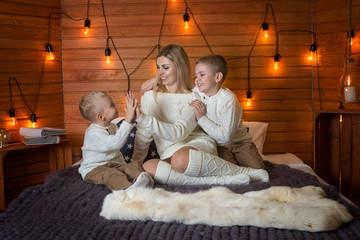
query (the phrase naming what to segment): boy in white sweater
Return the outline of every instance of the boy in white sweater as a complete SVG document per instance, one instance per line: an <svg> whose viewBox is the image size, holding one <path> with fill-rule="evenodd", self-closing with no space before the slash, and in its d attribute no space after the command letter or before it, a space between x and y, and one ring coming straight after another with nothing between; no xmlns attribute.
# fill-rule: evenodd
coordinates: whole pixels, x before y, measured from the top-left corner
<svg viewBox="0 0 360 240"><path fill-rule="evenodd" d="M85 133L84 142L82 147L83 159L80 166L79 171L84 181L96 184L104 184L111 190L115 190L128 189L141 186L144 187L153 187L154 182L151 176L144 171L139 164L133 163L126 163L119 149L126 143L127 138L133 127L131 123L135 116L138 109L138 105L137 100L132 92L127 93L126 98L126 105L125 107L126 115L125 119L119 128L111 121L118 117L117 105L113 103L111 98L106 92L91 92L82 97L79 106L80 111L83 117L91 123Z"/></svg>
<svg viewBox="0 0 360 240"><path fill-rule="evenodd" d="M218 153L220 157L240 166L244 166L258 169L264 167L264 162L250 136L247 132L246 128L242 123L242 109L235 94L228 89L220 86L225 80L228 70L226 61L221 55L211 55L200 58L196 63L195 70L195 86L192 91L199 93L201 97L201 101L197 100L192 101L191 105L194 106L196 118L198 123L207 134L217 142L218 148Z"/></svg>

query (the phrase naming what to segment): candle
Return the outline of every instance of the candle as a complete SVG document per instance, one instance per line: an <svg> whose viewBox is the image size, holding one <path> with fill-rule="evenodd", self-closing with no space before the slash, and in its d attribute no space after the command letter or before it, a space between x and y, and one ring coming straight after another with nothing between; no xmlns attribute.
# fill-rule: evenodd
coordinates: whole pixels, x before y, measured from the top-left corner
<svg viewBox="0 0 360 240"><path fill-rule="evenodd" d="M345 102L354 102L356 101L355 92L355 87L353 86L347 86L343 88L345 89L344 90Z"/></svg>

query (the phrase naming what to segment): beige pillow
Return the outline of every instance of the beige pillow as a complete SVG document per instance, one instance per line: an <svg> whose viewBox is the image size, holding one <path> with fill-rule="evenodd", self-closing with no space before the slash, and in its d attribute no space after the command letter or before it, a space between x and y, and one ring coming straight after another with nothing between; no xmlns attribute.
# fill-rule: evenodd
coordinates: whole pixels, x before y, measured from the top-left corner
<svg viewBox="0 0 360 240"><path fill-rule="evenodd" d="M242 123L248 128L248 132L252 138L252 140L256 146L260 154L264 153L263 152L263 148L266 137L266 135L268 127L269 124L264 122L253 122L243 121Z"/></svg>

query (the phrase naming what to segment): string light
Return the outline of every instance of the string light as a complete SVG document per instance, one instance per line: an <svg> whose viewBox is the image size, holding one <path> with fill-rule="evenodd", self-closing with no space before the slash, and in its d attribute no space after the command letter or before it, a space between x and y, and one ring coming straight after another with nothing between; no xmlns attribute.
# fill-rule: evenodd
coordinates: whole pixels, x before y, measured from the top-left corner
<svg viewBox="0 0 360 240"><path fill-rule="evenodd" d="M106 62L107 64L111 63L111 57L110 59L111 51L108 47L105 49L105 54Z"/></svg>
<svg viewBox="0 0 360 240"><path fill-rule="evenodd" d="M9 108L9 116L12 120L11 123L12 125L16 125L15 115L15 111L12 107L10 110Z"/></svg>
<svg viewBox="0 0 360 240"><path fill-rule="evenodd" d="M280 55L278 54L277 53L274 57L274 69L276 69L276 71L279 67L279 61Z"/></svg>
<svg viewBox="0 0 360 240"><path fill-rule="evenodd" d="M88 34L89 32L89 28L91 23L89 19L85 19L84 26L85 27L84 34Z"/></svg>
<svg viewBox="0 0 360 240"><path fill-rule="evenodd" d="M315 43L313 43L310 48L310 54L309 58L308 56L309 60L313 60L313 57L314 53L317 49L317 44Z"/></svg>
<svg viewBox="0 0 360 240"><path fill-rule="evenodd" d="M35 128L36 126L37 119L35 114L33 113L31 116L32 127Z"/></svg>
<svg viewBox="0 0 360 240"><path fill-rule="evenodd" d="M189 22L190 18L187 12L188 8L186 8L185 13L183 16L183 18L185 25L185 29L188 29L189 27Z"/></svg>
<svg viewBox="0 0 360 240"><path fill-rule="evenodd" d="M265 38L269 37L268 32L268 23L264 22L262 25L262 28L264 33L264 37L267 37Z"/></svg>
<svg viewBox="0 0 360 240"><path fill-rule="evenodd" d="M52 60L55 58L53 53L53 49L51 44L49 42L46 47L48 52L49 52L49 59Z"/></svg>
<svg viewBox="0 0 360 240"><path fill-rule="evenodd" d="M354 31L352 30L350 30L350 45L353 45L354 35L355 37ZM349 32L347 32L347 37L349 37Z"/></svg>
<svg viewBox="0 0 360 240"><path fill-rule="evenodd" d="M252 94L250 90L248 90L247 93L247 98L248 100L247 105L250 106L251 102Z"/></svg>

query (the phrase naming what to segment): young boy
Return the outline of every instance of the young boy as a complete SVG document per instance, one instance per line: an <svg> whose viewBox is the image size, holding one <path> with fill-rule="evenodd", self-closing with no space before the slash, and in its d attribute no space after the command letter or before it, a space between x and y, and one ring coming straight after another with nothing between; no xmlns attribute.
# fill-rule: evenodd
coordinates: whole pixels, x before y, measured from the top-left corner
<svg viewBox="0 0 360 240"><path fill-rule="evenodd" d="M228 70L226 61L221 55L211 55L200 58L196 63L195 70L195 86L192 91L198 92L201 97L201 101L195 100L190 104L195 108L195 113L198 123L207 134L217 142L218 146L218 153L220 157L240 166L255 168L264 168L264 162L250 136L247 132L246 128L242 123L242 109L235 94L228 89L220 86L225 80Z"/></svg>
<svg viewBox="0 0 360 240"><path fill-rule="evenodd" d="M139 112L137 100L132 92L127 93L126 98L126 105L125 107L126 115L125 119L119 128L111 121L118 117L117 106L113 102L110 96L104 92L91 92L82 97L79 106L80 111L83 117L91 123L85 133L84 142L82 149L83 160L80 166L79 171L84 181L96 184L104 184L111 190L117 190L134 188L139 186L146 187L153 187L154 182L150 175L145 172L137 163L126 163L119 149L124 145L133 127L131 123L135 116Z"/></svg>

